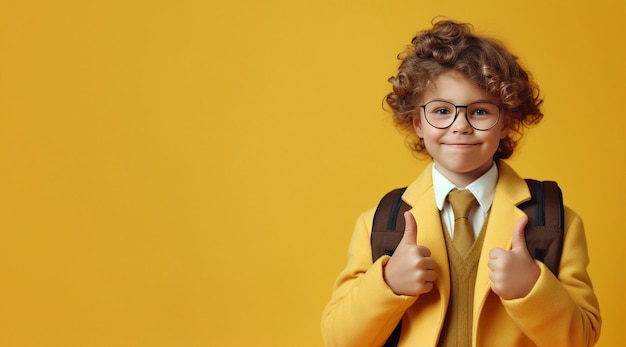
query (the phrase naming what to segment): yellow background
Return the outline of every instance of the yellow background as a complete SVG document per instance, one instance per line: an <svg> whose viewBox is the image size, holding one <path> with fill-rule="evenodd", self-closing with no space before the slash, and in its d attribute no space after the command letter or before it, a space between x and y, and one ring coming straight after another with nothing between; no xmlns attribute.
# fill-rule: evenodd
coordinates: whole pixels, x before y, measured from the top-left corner
<svg viewBox="0 0 626 347"><path fill-rule="evenodd" d="M271 0L257 1L34 1L0 0L0 346L321 346L318 322L336 276L344 264L347 245L357 214L375 205L385 191L411 182L426 163L413 158L381 105L397 65L396 57L418 29L427 28L433 16L442 15L473 23L478 31L503 39L533 73L545 96L545 120L530 132L511 163L525 177L557 180L565 191L566 203L582 214L587 228L592 276L605 321L599 346L624 346L625 278L625 188L626 15L624 1L512 2L490 0L462 1L285 1Z"/></svg>

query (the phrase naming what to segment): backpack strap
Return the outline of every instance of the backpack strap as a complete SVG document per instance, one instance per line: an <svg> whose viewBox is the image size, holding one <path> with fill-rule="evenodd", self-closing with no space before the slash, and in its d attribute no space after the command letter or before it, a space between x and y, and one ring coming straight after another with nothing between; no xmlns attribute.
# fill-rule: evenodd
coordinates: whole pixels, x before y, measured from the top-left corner
<svg viewBox="0 0 626 347"><path fill-rule="evenodd" d="M410 206L404 202L401 198L407 187L403 187L392 191L386 194L381 200L374 215L371 237L372 253L372 260L375 261L380 257L384 255L392 255L403 236L405 225L404 217L403 216L404 212L410 209Z"/></svg>
<svg viewBox="0 0 626 347"><path fill-rule="evenodd" d="M392 255L402 238L404 233L405 223L403 215L405 211L408 211L411 207L401 199L407 187L404 188L396 189L386 194L381 200L375 212L371 236L372 254L372 260L375 261L380 257L384 255ZM383 346L384 347L393 347L397 346L400 338L402 324L400 321Z"/></svg>
<svg viewBox="0 0 626 347"><path fill-rule="evenodd" d="M528 223L525 229L525 235L527 246L531 255L536 259L543 262L551 271L557 277L560 263L563 245L564 229L564 213L562 192L557 183L552 181L539 181L530 179L526 179L531 195L532 199L517 206L523 210L529 219Z"/></svg>

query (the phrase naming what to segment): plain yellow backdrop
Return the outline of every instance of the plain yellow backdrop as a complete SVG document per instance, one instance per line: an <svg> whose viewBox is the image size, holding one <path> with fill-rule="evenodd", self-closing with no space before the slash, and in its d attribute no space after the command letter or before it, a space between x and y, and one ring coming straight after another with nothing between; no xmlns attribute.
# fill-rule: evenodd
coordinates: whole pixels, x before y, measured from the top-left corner
<svg viewBox="0 0 626 347"><path fill-rule="evenodd" d="M545 121L530 131L511 163L524 177L557 180L564 190L566 203L582 215L587 228L592 276L605 321L599 346L624 346L625 278L625 181L626 15L624 1L429 1L277 1L191 1L34 1L0 0L0 346L322 346L318 322L336 276L344 264L347 245L357 214L375 205L385 191L411 182L426 163L413 157L381 105L400 52L418 30L428 27L433 16L442 15L473 23L477 31L502 39L533 73L545 96Z"/></svg>

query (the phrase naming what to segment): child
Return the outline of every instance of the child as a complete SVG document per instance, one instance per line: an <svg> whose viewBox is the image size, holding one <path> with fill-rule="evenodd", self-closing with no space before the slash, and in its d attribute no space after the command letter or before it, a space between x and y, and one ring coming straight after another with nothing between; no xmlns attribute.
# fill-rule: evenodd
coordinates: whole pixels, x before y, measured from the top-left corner
<svg viewBox="0 0 626 347"><path fill-rule="evenodd" d="M327 346L383 346L396 327L401 322L398 346L593 346L599 337L601 322L598 303L586 270L588 263L586 240L581 219L574 211L565 208L565 236L558 278L542 263L531 258L525 243L524 228L528 219L516 205L531 198L528 186L503 160L511 156L524 128L541 121L539 90L512 54L494 40L472 34L470 25L445 20L434 23L433 29L421 32L413 39L410 47L402 56L398 74L390 79L394 89L386 98L398 126L417 135L412 149L431 157L433 162L407 189L401 198L413 208L404 215L406 225L403 237L392 256L383 256L372 262L370 236L375 208L359 216L349 248L348 263L337 279L332 296L323 313L322 324L323 338ZM453 195L468 195L471 209L468 217L452 208Z"/></svg>

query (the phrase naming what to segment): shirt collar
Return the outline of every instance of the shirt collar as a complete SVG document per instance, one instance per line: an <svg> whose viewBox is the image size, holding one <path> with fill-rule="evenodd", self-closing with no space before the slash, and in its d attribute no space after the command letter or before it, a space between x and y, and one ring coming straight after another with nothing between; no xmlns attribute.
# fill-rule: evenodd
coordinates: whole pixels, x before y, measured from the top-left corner
<svg viewBox="0 0 626 347"><path fill-rule="evenodd" d="M470 190L478 202L481 208L485 213L489 210L494 198L495 187L498 179L498 171L497 166L494 162L488 171L465 188L464 189ZM445 177L436 168L436 166L433 162L432 169L433 184L435 193L436 204L439 210L442 210L448 194L452 189L463 189L456 186Z"/></svg>

